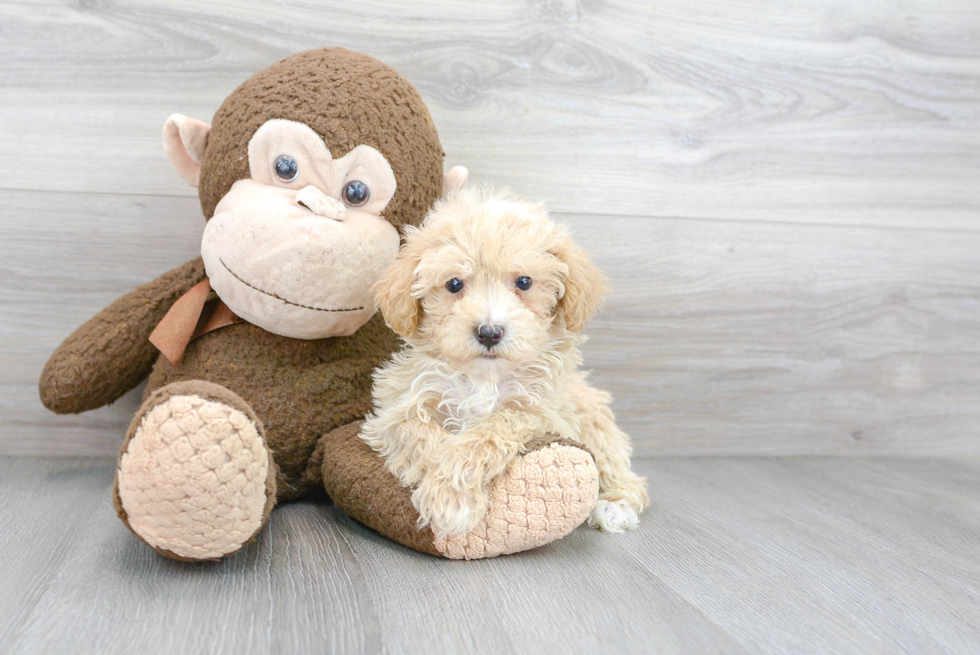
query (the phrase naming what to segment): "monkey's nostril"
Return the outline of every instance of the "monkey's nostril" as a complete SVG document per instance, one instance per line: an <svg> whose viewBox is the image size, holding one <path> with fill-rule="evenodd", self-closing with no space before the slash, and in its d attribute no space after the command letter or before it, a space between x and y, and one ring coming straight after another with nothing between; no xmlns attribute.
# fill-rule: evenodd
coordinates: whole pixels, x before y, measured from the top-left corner
<svg viewBox="0 0 980 655"><path fill-rule="evenodd" d="M475 336L480 344L489 349L496 345L500 340L504 333L503 327L497 325L487 324L479 325L475 330Z"/></svg>
<svg viewBox="0 0 980 655"><path fill-rule="evenodd" d="M315 186L307 186L298 191L295 197L296 204L310 211L318 216L334 220L341 221L345 219L347 215L346 207L338 200L327 195Z"/></svg>

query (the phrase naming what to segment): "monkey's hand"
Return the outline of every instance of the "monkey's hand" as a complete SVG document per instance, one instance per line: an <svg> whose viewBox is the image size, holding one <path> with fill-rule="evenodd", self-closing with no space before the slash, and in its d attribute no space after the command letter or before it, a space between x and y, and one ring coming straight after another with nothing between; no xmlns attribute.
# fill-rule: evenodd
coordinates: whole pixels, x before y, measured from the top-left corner
<svg viewBox="0 0 980 655"><path fill-rule="evenodd" d="M206 277L202 259L197 258L124 295L81 326L62 343L49 359L41 375L39 389L43 405L57 413L79 413L113 402L147 377L159 352L148 340L149 335L178 298Z"/></svg>

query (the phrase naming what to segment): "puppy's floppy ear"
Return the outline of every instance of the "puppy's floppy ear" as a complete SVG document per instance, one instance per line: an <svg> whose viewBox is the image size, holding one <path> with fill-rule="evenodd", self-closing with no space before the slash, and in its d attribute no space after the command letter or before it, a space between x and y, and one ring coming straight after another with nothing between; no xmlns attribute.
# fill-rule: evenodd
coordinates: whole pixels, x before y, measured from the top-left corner
<svg viewBox="0 0 980 655"><path fill-rule="evenodd" d="M415 281L415 270L420 260L420 251L408 242L399 252L396 258L377 282L373 285L372 290L376 307L381 311L387 325L398 334L406 338L413 336L416 332L421 311L421 301L412 296L412 286Z"/></svg>
<svg viewBox="0 0 980 655"><path fill-rule="evenodd" d="M606 277L592 261L587 253L573 242L565 227L561 226L558 230L556 247L551 249L551 253L567 266L568 270L563 279L565 290L558 303L558 312L563 315L567 330L576 333L581 332L601 305L603 296L606 291Z"/></svg>

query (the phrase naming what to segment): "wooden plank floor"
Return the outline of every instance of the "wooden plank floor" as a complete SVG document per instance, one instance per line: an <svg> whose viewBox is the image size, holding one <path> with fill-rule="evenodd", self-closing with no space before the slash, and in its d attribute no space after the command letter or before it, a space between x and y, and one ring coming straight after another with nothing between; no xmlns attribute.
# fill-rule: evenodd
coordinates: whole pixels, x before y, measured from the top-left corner
<svg viewBox="0 0 980 655"><path fill-rule="evenodd" d="M114 463L109 459L0 458L0 586L0 653L284 653L295 652L386 653L454 652L645 653L975 653L980 651L980 461L837 458L826 459L672 458L639 460L638 469L650 478L653 503L637 532L612 537L583 527L563 540L529 553L476 562L451 562L412 552L365 529L326 503L304 502L278 508L258 541L233 558L217 564L185 564L164 559L136 541L115 516L108 496Z"/></svg>
<svg viewBox="0 0 980 655"><path fill-rule="evenodd" d="M973 0L767 2L763 0L405 2L320 0L191 2L0 0L0 457L0 587L0 653L579 652L628 653L980 653L980 150L980 5ZM108 496L114 456L141 392L83 416L53 417L38 402L36 383L47 356L72 330L119 295L196 255L203 225L197 200L170 169L160 150L159 127L175 110L207 121L226 95L249 75L289 53L327 45L346 46L390 62L419 88L440 131L448 162L553 207L609 274L615 293L590 327L585 356L598 384L614 392L617 416L633 437L654 501L638 532L615 537L584 529L538 551L484 562L446 562L405 550L363 528L325 503L305 502L279 508L259 540L233 559L216 565L186 565L162 559L131 537L114 515ZM43 459L8 455L91 456Z"/></svg>

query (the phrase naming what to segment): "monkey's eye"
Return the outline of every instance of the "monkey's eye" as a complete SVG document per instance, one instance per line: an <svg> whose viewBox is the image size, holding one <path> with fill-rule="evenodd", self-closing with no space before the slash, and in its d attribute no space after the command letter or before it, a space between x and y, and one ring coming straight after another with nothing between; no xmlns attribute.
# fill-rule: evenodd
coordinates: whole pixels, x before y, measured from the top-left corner
<svg viewBox="0 0 980 655"><path fill-rule="evenodd" d="M532 279L527 276L519 276L515 282L516 287L521 290L525 291L531 288L532 284Z"/></svg>
<svg viewBox="0 0 980 655"><path fill-rule="evenodd" d="M464 285L463 281L457 278L454 278L449 281L445 285L448 291L454 294L458 293L463 289Z"/></svg>
<svg viewBox="0 0 980 655"><path fill-rule="evenodd" d="M298 176L298 163L293 159L286 155L281 155L274 161L274 167L277 177L284 182L288 183L294 181Z"/></svg>
<svg viewBox="0 0 980 655"><path fill-rule="evenodd" d="M370 192L368 186L360 180L352 180L343 187L342 194L342 198L347 205L354 207L362 206L367 202L370 196Z"/></svg>

